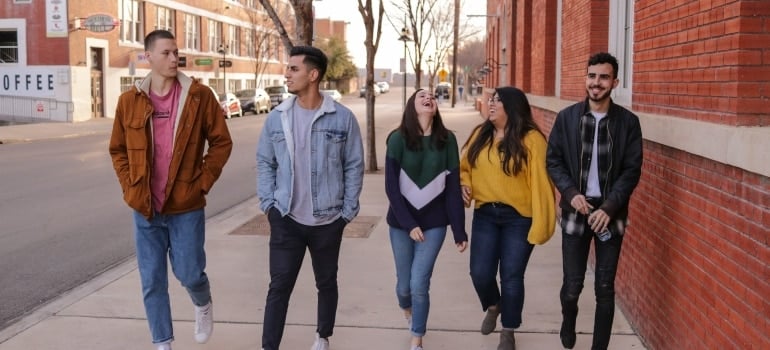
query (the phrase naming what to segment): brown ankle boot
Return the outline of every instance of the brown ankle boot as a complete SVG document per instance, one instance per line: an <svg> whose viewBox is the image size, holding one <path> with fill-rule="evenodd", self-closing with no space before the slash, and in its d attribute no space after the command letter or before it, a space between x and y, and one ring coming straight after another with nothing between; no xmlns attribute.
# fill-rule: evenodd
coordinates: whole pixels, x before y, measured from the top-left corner
<svg viewBox="0 0 770 350"><path fill-rule="evenodd" d="M496 350L514 350L516 349L514 333L514 329L503 329L500 333L500 342Z"/></svg>

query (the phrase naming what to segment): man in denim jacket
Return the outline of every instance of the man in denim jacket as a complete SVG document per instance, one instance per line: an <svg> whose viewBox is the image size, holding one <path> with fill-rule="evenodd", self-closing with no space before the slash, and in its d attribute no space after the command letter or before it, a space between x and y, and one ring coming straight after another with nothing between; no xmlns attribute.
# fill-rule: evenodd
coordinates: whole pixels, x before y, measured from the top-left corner
<svg viewBox="0 0 770 350"><path fill-rule="evenodd" d="M288 91L295 95L282 103L267 117L257 148L257 191L261 208L267 215L271 230L269 263L271 279L264 314L262 346L266 350L278 350L283 333L289 300L301 267L306 247L310 250L318 294L318 321L316 339L312 349L328 350L328 338L333 334L338 298L337 275L339 254L343 229L359 212L358 200L362 187L364 162L361 135L357 120L350 110L319 91L319 84L326 71L328 60L321 50L308 46L293 47L285 75Z"/></svg>

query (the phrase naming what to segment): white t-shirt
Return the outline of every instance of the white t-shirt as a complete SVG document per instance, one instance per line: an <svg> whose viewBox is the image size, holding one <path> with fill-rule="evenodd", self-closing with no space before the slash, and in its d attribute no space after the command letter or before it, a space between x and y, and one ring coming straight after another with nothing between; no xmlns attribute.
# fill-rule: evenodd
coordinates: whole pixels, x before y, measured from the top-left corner
<svg viewBox="0 0 770 350"><path fill-rule="evenodd" d="M600 185L598 173L598 136L599 124L602 119L606 117L606 113L591 112L596 119L594 133L592 152L587 182L586 197L602 197L601 187Z"/></svg>

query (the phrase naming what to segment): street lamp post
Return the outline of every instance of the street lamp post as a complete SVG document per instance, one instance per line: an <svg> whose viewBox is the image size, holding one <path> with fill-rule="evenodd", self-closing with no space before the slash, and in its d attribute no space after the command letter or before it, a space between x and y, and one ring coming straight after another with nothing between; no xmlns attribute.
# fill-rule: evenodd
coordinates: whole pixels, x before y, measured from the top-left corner
<svg viewBox="0 0 770 350"><path fill-rule="evenodd" d="M221 65L223 69L223 94L225 94L226 96L227 91L226 70L227 65L225 64L227 63L226 58L226 54L228 47L228 46L224 44L220 44L219 47L218 53L222 54L223 58Z"/></svg>
<svg viewBox="0 0 770 350"><path fill-rule="evenodd" d="M407 48L407 42L412 41L409 30L405 27L402 28L400 39L399 37L398 41L403 41L404 45L403 68L402 72L403 74L403 89L402 108L405 108L406 100L406 85L407 81L406 74L406 70Z"/></svg>

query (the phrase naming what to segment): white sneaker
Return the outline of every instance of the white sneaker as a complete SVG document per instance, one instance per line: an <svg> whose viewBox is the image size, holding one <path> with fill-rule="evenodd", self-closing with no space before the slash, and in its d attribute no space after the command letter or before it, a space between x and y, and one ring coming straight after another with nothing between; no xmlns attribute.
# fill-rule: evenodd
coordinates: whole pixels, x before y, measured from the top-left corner
<svg viewBox="0 0 770 350"><path fill-rule="evenodd" d="M316 334L316 338L311 350L329 350L329 343L328 339L324 338L320 338L319 334L317 332Z"/></svg>
<svg viewBox="0 0 770 350"><path fill-rule="evenodd" d="M162 344L157 344L157 350L171 350L171 346L170 343L160 343Z"/></svg>
<svg viewBox="0 0 770 350"><path fill-rule="evenodd" d="M194 332L195 341L200 344L203 344L207 342L213 331L213 305L211 301L206 305L201 307L195 306L195 334Z"/></svg>

